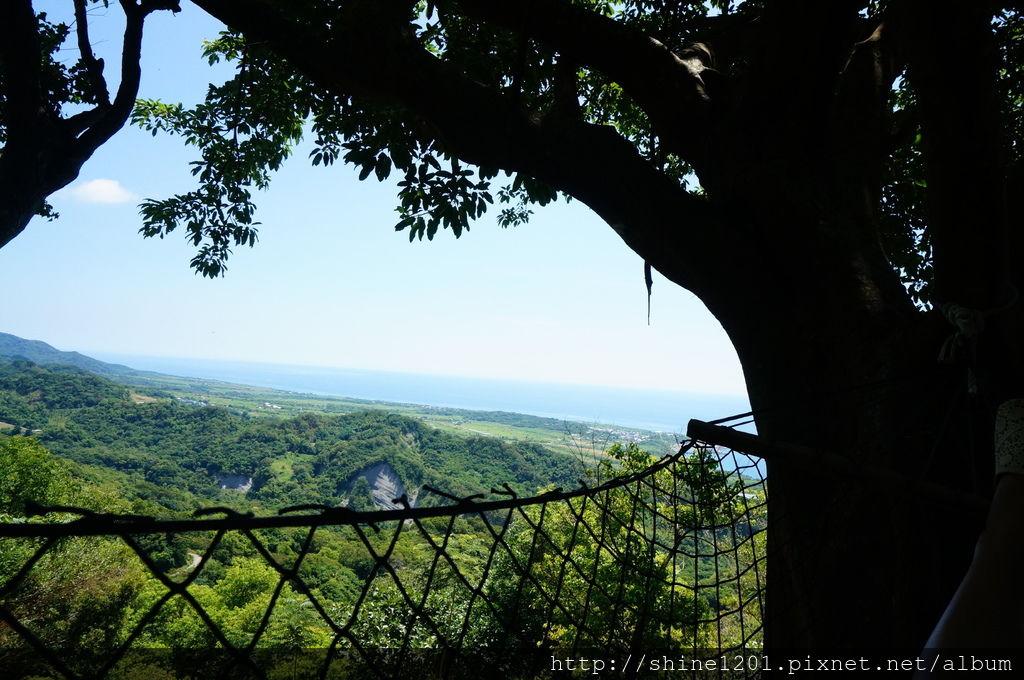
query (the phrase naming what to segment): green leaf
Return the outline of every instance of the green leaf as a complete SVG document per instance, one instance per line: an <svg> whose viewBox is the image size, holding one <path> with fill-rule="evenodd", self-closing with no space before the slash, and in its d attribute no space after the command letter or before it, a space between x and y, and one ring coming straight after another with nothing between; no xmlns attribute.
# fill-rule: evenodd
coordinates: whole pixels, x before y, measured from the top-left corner
<svg viewBox="0 0 1024 680"><path fill-rule="evenodd" d="M392 166L391 159L383 153L380 153L377 158L374 168L378 180L381 181L385 180L390 174Z"/></svg>

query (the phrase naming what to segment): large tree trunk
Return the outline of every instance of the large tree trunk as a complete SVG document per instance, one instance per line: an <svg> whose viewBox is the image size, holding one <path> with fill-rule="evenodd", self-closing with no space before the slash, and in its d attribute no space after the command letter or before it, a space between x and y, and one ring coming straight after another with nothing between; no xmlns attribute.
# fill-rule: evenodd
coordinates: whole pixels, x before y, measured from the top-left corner
<svg viewBox="0 0 1024 680"><path fill-rule="evenodd" d="M815 648L896 646L911 649L920 648L964 572L980 524L961 507L939 507L902 490L844 478L825 471L790 467L769 461L769 543L766 645L777 648ZM860 465L894 469L914 478L935 478L928 472L954 471L961 480L970 480L968 450L957 413L950 428L942 423L949 407L965 387L961 371L938 368L936 358L941 336L918 327L913 318L872 318L855 299L832 295L827 304L809 304L790 299L743 316L742 329L734 330L761 436L771 440L805 445L842 454ZM927 463L934 450L937 460Z"/></svg>
<svg viewBox="0 0 1024 680"><path fill-rule="evenodd" d="M856 461L984 494L991 479L990 427L995 404L1012 391L998 378L1012 368L1010 386L1020 384L1021 313L999 317L978 341L980 397L966 397L966 367L938 365L941 344L954 330L939 314L916 311L880 245L877 224L882 165L887 157L889 89L906 65L919 94L935 248L936 292L941 301L985 310L1001 303L1008 281L1021 282L1020 271L1002 262L1021 237L1007 237L1002 192L990 28L977 3L901 1L870 24L859 13L863 3L806 1L772 3L730 43L739 56L735 73L713 71L711 51L702 45L675 52L651 36L568 2L438 3L545 45L562 59L602 72L644 111L664 151L692 164L707 194L693 197L613 129L547 110L528 111L506 93L485 85L422 49L408 20L382 3L352 1L329 29L297 20L268 0L195 0L201 7L282 56L311 81L336 92L381 101L413 113L448 152L466 161L522 172L573 196L599 213L646 262L699 297L722 323L740 356L761 436L834 451ZM921 647L963 572L981 523L958 507L940 507L901 493L771 463L767 644L779 647Z"/></svg>
<svg viewBox="0 0 1024 680"><path fill-rule="evenodd" d="M735 233L743 235L727 282L698 292L727 331L741 360L761 437L830 450L863 465L888 469L970 493L989 495L992 475L991 434L995 406L1022 390L1020 304L1012 314L993 315L977 340L976 395L968 395L968 351L955 366L938 364L941 344L956 330L938 311L923 313L913 307L881 249L875 226L882 139L879 105L885 105L892 73L886 73L880 51L838 55L805 40L802 44L816 62L790 78L781 94L776 71L791 48L784 35L821 35L821 45L842 45L831 3L797 5L798 12L776 14L778 42L764 47L764 76L745 94L760 105L751 111L733 110L724 149L708 173L711 195L730 208ZM943 506L894 490L769 462L769 575L766 644L775 647L921 647L963 575L984 519L960 507ZM914 14L901 33L921 111L930 199L929 225L935 242L936 300L987 311L1007 302L1016 273L1006 260L1011 250L1006 221L994 57L986 14L942 2L940 7ZM829 114L814 110L842 69ZM962 46L951 60L948 36L957 35Z"/></svg>
<svg viewBox="0 0 1024 680"><path fill-rule="evenodd" d="M860 465L886 469L972 493L988 494L991 477L991 419L995 401L986 390L983 396L968 396L967 365L940 366L938 356L942 344L955 330L938 312L922 313L913 307L876 242L853 235L871 233L857 223L866 217L837 198L842 188L823 188L817 179L793 186L797 171L785 173L785 187L764 168L762 177L728 199L738 220L745 223L760 260L727 272L731 282L702 295L733 341L742 364L759 434L767 439L819 448L846 456ZM960 507L946 507L907 494L904 490L880 487L811 470L769 463L769 574L766 644L774 648L899 647L910 650L921 647L967 568L983 518ZM980 385L988 388L992 371L978 365ZM996 197L1001 189L997 183L989 189Z"/></svg>

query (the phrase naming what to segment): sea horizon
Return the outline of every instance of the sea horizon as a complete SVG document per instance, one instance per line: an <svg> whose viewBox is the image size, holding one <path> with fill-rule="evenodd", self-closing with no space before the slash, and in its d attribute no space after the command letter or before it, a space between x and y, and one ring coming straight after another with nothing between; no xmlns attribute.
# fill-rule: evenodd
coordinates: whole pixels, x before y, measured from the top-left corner
<svg viewBox="0 0 1024 680"><path fill-rule="evenodd" d="M484 411L506 411L590 423L596 423L656 431L684 433L689 419L710 420L749 411L749 402L745 396L672 390L540 382L490 378L463 377L387 371L226 360L158 357L93 351L89 355L101 360L125 365L133 369L152 371L184 377L213 380L295 392L388 402Z"/></svg>

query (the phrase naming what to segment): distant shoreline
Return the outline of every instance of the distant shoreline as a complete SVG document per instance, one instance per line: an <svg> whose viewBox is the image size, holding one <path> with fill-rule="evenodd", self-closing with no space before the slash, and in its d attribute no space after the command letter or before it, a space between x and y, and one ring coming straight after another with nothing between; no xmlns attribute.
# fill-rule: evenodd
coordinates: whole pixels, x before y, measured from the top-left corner
<svg viewBox="0 0 1024 680"><path fill-rule="evenodd" d="M182 359L90 352L96 358L129 366L135 369L305 393L462 409L511 412L583 422L603 423L647 430L683 433L689 418L714 419L750 410L747 399L741 396L655 390L412 374L381 371L196 359Z"/></svg>

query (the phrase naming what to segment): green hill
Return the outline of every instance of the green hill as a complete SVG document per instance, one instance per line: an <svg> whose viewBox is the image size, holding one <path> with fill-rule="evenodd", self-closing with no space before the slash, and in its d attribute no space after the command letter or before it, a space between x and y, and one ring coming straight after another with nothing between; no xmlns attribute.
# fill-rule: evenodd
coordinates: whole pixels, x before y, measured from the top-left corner
<svg viewBox="0 0 1024 680"><path fill-rule="evenodd" d="M65 366L41 366L25 360L0 361L0 421L11 425L2 431L33 435L54 454L79 464L82 474L109 481L126 497L137 498L179 512L217 501L239 506L275 508L298 503L344 504L358 475L375 466L395 472L406 489L428 484L458 497L484 491L508 481L526 494L550 484L571 484L578 473L574 459L536 444L446 432L411 417L369 409L341 415L307 413L299 416L253 418L220 406L200 405L177 397L139 401L122 385L82 369ZM253 480L246 493L222 489L225 478Z"/></svg>
<svg viewBox="0 0 1024 680"><path fill-rule="evenodd" d="M55 364L71 366L103 375L124 375L140 373L126 366L103 362L75 351L61 351L44 342L37 340L27 340L11 334L0 332L0 357L25 359L38 364L44 365Z"/></svg>
<svg viewBox="0 0 1024 680"><path fill-rule="evenodd" d="M379 409L403 415L458 435L491 437L507 442L530 442L570 457L596 459L602 457L605 449L616 441L633 441L657 457L677 451L678 445L673 435L625 427L576 422L517 413L470 410L371 400L340 396L305 394L276 389L229 383L205 378L175 376L103 362L76 352L62 352L43 342L24 339L0 332L0 360L20 358L57 370L57 366L71 366L103 376L128 388L130 397L137 402L171 399L187 405L224 407L238 416L277 418L315 413L324 414L348 414L369 409Z"/></svg>

